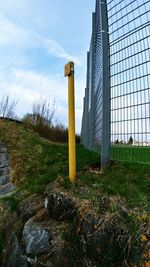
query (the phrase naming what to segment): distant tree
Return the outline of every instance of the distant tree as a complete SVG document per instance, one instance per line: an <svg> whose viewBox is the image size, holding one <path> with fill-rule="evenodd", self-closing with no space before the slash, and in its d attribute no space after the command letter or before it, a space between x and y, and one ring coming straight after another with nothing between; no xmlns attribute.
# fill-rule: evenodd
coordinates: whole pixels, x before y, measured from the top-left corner
<svg viewBox="0 0 150 267"><path fill-rule="evenodd" d="M27 127L29 128L33 128L33 122L34 120L33 115L34 114L28 113L23 116L22 120Z"/></svg>
<svg viewBox="0 0 150 267"><path fill-rule="evenodd" d="M55 103L54 101L52 105L47 99L41 99L38 101L34 102L32 108L32 112L34 120L34 124L40 126L51 126L54 117L55 111Z"/></svg>
<svg viewBox="0 0 150 267"><path fill-rule="evenodd" d="M133 144L133 139L131 135L128 141L128 144L131 145Z"/></svg>
<svg viewBox="0 0 150 267"><path fill-rule="evenodd" d="M28 113L24 116L22 120L27 128L31 129L36 132L41 136L53 142L64 143L68 143L68 128L66 127L61 123L54 123L55 106L55 102L52 104L46 100L41 100L40 100L34 103L33 102L32 113ZM76 142L80 144L80 136L76 134Z"/></svg>
<svg viewBox="0 0 150 267"><path fill-rule="evenodd" d="M10 100L10 99L9 95L4 96L4 94L2 98L0 101L0 117L5 118L9 118L13 119L16 118L15 111L18 101L14 100Z"/></svg>
<svg viewBox="0 0 150 267"><path fill-rule="evenodd" d="M117 144L118 146L119 142L119 141L118 138L115 142L115 144Z"/></svg>
<svg viewBox="0 0 150 267"><path fill-rule="evenodd" d="M52 105L48 100L41 99L33 103L32 109L32 113L30 113L26 114L23 118L23 120L27 127L31 128L35 131L39 133L41 136L45 136L46 137L48 131L49 133L49 129L52 125L55 111L55 103L54 101Z"/></svg>

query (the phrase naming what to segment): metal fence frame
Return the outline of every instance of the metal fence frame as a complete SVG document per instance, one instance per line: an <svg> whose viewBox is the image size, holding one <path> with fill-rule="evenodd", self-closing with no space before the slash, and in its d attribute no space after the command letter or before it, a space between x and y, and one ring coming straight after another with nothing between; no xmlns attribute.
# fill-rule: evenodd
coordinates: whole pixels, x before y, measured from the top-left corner
<svg viewBox="0 0 150 267"><path fill-rule="evenodd" d="M145 18L144 16L148 16L148 0L144 0L143 4L137 1L137 7L133 10L131 10L131 4L133 9L135 2L135 0L126 3L126 0L96 0L96 9L92 16L92 34L90 46L90 49L87 55L87 80L85 92L81 136L81 141L87 148L95 150L101 153L101 166L102 168L106 166L110 158L121 159L119 156L115 158L112 150L121 147L117 146L112 143L113 135L119 135L119 127L114 134L113 129L113 124L117 122L113 121L112 115L116 109L116 114L120 112L121 116L126 117L123 113L126 108L129 113L128 107L123 107L121 112L120 106L119 106L123 98L117 90L116 97L120 100L114 101L112 91L113 85L111 80L112 78L112 65L110 61L119 51L117 50L112 54L112 38L117 31L124 27L125 31L129 24L130 25L129 30L123 37L119 37L119 41L127 36L132 37L136 32L140 34L140 30L144 29L148 25L150 25L150 21L143 22L137 29L132 29L134 20L138 23L138 19ZM150 142L150 87L146 88L144 87L145 98L148 94L147 105L145 108L145 114L147 112L147 116L148 120L146 122L146 115L141 118L136 117L134 113L133 121L144 119L145 123L146 137ZM125 119L122 117L118 123L118 128L124 121L124 125L132 124L131 114ZM133 56L142 54L146 59L146 53L149 51L147 47L141 51L133 52ZM126 15L124 14L125 8L129 10L128 12L130 18L129 22L126 22ZM112 21L114 14L122 14L122 18ZM135 76L129 78L129 85L125 81L123 86L129 87ZM122 87L119 83L119 71L116 75L117 79L117 88ZM123 69L123 59L116 63ZM117 25L116 21L120 21L125 21L124 25L123 24ZM148 80L148 68L146 74L141 77L144 81L145 75ZM125 66L124 73L126 70L126 76L130 69ZM126 61L131 60L131 55L125 57ZM129 45L126 48L126 54L129 49L134 48ZM144 68L144 64L148 64L148 55L146 60L142 66ZM134 100L134 92L129 92ZM140 157L135 160L139 162L141 161ZM120 52L125 48L120 46ZM143 36L142 43L147 36ZM133 151L137 152L136 147L134 147ZM145 8L145 13L142 13L143 8ZM141 104L146 106L146 101ZM140 63L136 66L140 69ZM148 155L148 163L150 163L150 159ZM113 106L113 100L115 104L115 109ZM133 12L135 17L132 20ZM126 92L124 99L125 102L125 98L127 94ZM135 69L134 65L131 69ZM137 94L141 94L137 90ZM134 131L135 129L135 121L134 123ZM123 131L122 135L126 135ZM119 42L116 38L116 43ZM146 124L149 119L149 124ZM127 148L127 145L122 147ZM129 111L131 111L132 104ZM118 70L122 73L121 69ZM144 135L144 129L143 131L143 137ZM117 26L117 28L112 29ZM140 79L139 77L135 79Z"/></svg>

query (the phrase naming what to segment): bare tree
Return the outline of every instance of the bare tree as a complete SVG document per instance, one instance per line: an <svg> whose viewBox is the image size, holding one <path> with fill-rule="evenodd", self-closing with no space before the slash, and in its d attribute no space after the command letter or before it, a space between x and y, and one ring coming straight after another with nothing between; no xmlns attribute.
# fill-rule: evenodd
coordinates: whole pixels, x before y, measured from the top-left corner
<svg viewBox="0 0 150 267"><path fill-rule="evenodd" d="M4 96L4 94L2 98L0 101L0 117L7 118L14 118L16 117L15 112L15 111L18 101L14 100L10 100L10 99L9 95Z"/></svg>
<svg viewBox="0 0 150 267"><path fill-rule="evenodd" d="M55 100L52 105L47 99L41 99L33 103L32 109L33 121L33 125L44 126L51 126L54 117L55 111Z"/></svg>
<svg viewBox="0 0 150 267"><path fill-rule="evenodd" d="M31 114L29 113L24 116L23 120L27 127L31 128L35 131L39 133L41 136L46 137L49 133L51 127L52 127L55 111L55 103L54 101L52 105L49 100L39 99L38 101L34 102L32 108L32 112Z"/></svg>

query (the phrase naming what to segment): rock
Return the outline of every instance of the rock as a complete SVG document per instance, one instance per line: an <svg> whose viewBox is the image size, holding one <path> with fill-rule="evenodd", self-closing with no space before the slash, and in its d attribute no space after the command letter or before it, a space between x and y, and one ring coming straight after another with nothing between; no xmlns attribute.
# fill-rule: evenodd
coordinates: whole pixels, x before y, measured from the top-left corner
<svg viewBox="0 0 150 267"><path fill-rule="evenodd" d="M108 266L115 266L119 254L119 259L121 263L123 255L124 256L122 252L125 251L126 246L129 238L129 234L126 228L121 220L118 215L112 214L107 217L108 218L103 218L99 219L92 214L89 213L82 218L79 225L79 232L80 240L82 248L90 259L97 261L100 264L105 264Z"/></svg>
<svg viewBox="0 0 150 267"><path fill-rule="evenodd" d="M77 249L69 243L64 241L61 241L57 249L52 256L52 260L53 266L58 267L62 266L69 267L82 267L83 265L82 263L79 255L80 255L79 251L77 251Z"/></svg>
<svg viewBox="0 0 150 267"><path fill-rule="evenodd" d="M0 177L8 175L11 175L11 168L8 166L4 166L6 167L0 168Z"/></svg>
<svg viewBox="0 0 150 267"><path fill-rule="evenodd" d="M4 167L9 165L8 160L8 156L7 152L2 152L4 153L0 153L0 168Z"/></svg>
<svg viewBox="0 0 150 267"><path fill-rule="evenodd" d="M6 167L0 168L0 186L3 185L4 185L10 182L11 180L12 175L11 170L12 169L8 166L4 166Z"/></svg>
<svg viewBox="0 0 150 267"><path fill-rule="evenodd" d="M0 188L0 194L1 196L5 194L9 193L15 190L16 186L15 185L11 183L7 183L6 185L1 185Z"/></svg>
<svg viewBox="0 0 150 267"><path fill-rule="evenodd" d="M41 197L36 195L31 195L33 196L30 196L25 199L18 205L17 212L18 215L21 219L23 223L27 222L30 218L34 216L38 211L44 208L44 205Z"/></svg>
<svg viewBox="0 0 150 267"><path fill-rule="evenodd" d="M56 193L61 191L61 187L59 182L56 180L52 182L47 185L45 189L45 192L44 192L46 196L50 194L51 193Z"/></svg>
<svg viewBox="0 0 150 267"><path fill-rule="evenodd" d="M60 192L49 194L45 201L45 207L47 208L49 215L50 218L54 218L61 221L70 220L71 220L75 217L76 213L75 205L73 200L66 194L62 192Z"/></svg>
<svg viewBox="0 0 150 267"><path fill-rule="evenodd" d="M45 209L41 209L41 210L37 212L35 216L32 218L34 222L41 222L41 223L45 221L49 220L48 211Z"/></svg>
<svg viewBox="0 0 150 267"><path fill-rule="evenodd" d="M33 222L33 221L32 217L29 221L27 221L24 227L23 232L23 239L25 243L26 248L26 252L27 254L38 255L39 253L43 253L48 251L50 247L50 241L51 239L48 231L44 229L39 225Z"/></svg>
<svg viewBox="0 0 150 267"><path fill-rule="evenodd" d="M7 147L6 149L5 145L0 143L0 198L3 198L3 196L9 196L13 194L15 190L16 186L15 185L11 183L12 174L11 169L9 166L8 156L7 151Z"/></svg>
<svg viewBox="0 0 150 267"><path fill-rule="evenodd" d="M7 150L6 146L2 143L0 143L0 153L4 153L8 151Z"/></svg>
<svg viewBox="0 0 150 267"><path fill-rule="evenodd" d="M9 183L10 179L10 175L5 175L7 176L1 176L0 179L0 185L3 185Z"/></svg>
<svg viewBox="0 0 150 267"><path fill-rule="evenodd" d="M83 250L90 258L94 258L93 255L91 256L91 252L93 254L93 250L96 250L93 248L94 238L94 234L96 230L99 226L99 220L94 214L88 213L84 215L83 216L79 222L77 230L77 234L79 235L79 238L81 242L81 246Z"/></svg>
<svg viewBox="0 0 150 267"><path fill-rule="evenodd" d="M29 266L27 264L26 256L23 255L22 251L18 242L18 239L16 235L14 234L12 234L10 238L10 242L9 240L6 249L6 251L3 262L3 266L10 267L25 267Z"/></svg>

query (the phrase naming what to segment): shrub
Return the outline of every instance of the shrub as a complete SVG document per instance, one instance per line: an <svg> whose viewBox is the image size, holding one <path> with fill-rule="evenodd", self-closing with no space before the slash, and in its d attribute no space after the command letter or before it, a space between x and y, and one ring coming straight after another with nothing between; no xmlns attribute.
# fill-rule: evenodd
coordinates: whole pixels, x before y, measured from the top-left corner
<svg viewBox="0 0 150 267"><path fill-rule="evenodd" d="M47 100L40 100L40 101L33 103L32 112L33 113L29 113L24 116L23 121L24 122L26 127L36 132L41 136L53 142L62 143L67 143L68 141L68 128L66 128L62 123L54 125L53 122L54 115L55 111L55 103L53 103L52 108L50 104ZM76 142L80 144L80 136L76 134Z"/></svg>
<svg viewBox="0 0 150 267"><path fill-rule="evenodd" d="M9 95L4 96L4 94L2 98L0 101L0 117L5 118L15 119L16 118L15 111L16 107L18 102L15 100L10 100L10 99Z"/></svg>

